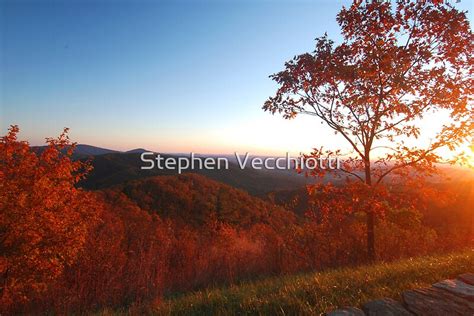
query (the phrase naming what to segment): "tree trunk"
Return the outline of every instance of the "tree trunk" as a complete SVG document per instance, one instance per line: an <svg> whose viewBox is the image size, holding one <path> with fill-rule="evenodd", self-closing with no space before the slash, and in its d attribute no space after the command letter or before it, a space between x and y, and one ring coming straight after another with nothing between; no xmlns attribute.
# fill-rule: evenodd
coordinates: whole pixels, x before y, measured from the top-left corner
<svg viewBox="0 0 474 316"><path fill-rule="evenodd" d="M375 239L374 226L375 216L374 212L368 210L367 215L367 250L368 258L370 262L374 262L376 258L375 255Z"/></svg>
<svg viewBox="0 0 474 316"><path fill-rule="evenodd" d="M365 212L367 212L367 224L366 222L367 230L367 254L369 262L374 262L376 258L375 249L375 234L374 230L375 222L375 216L374 211L370 209ZM370 187L372 186L371 175L370 153L370 149L366 148L365 153L365 180L366 184ZM369 207L370 208L370 204Z"/></svg>

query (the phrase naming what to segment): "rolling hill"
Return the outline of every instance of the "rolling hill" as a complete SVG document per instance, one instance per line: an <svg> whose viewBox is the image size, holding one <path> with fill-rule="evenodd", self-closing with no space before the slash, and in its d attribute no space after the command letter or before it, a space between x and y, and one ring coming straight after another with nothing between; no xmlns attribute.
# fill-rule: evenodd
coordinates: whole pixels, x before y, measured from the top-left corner
<svg viewBox="0 0 474 316"><path fill-rule="evenodd" d="M178 172L174 170L159 170L161 169L142 170L140 167L144 165L140 158L140 154L149 150L138 148L124 152L83 144L78 144L73 154L73 158L91 162L93 169L86 179L80 183L81 187L94 190L107 188L133 180L156 176L169 175L178 175ZM233 155L201 155L195 155L201 159L208 157L224 157L229 159L229 169L225 170L207 170L197 169L184 171L184 173L193 173L202 175L214 180L221 182L246 191L253 195L262 196L273 191L299 189L306 185L315 181L291 170L257 170L249 168L241 169L238 165ZM163 158L174 157L188 157L184 154L161 154ZM40 153L47 146L36 146L32 149Z"/></svg>
<svg viewBox="0 0 474 316"><path fill-rule="evenodd" d="M230 161L228 170L204 170L200 169L188 170L184 173L193 173L202 175L214 180L221 182L246 191L253 195L263 195L272 191L298 189L315 180L290 170L257 170L248 168L242 169L237 164ZM161 170L157 168L146 170L139 169L143 164L140 158L140 153L108 153L110 154L100 155L89 157L93 167L93 171L88 175L87 179L82 182L81 186L88 189L101 189L106 188L132 180L155 176L170 175L178 175L177 171L173 170ZM176 156L162 154L164 158Z"/></svg>
<svg viewBox="0 0 474 316"><path fill-rule="evenodd" d="M110 189L123 193L132 201L142 209L150 213L156 213L162 218L171 218L187 224L198 226L214 220L240 227L249 227L257 223L275 224L282 225L295 219L293 213L287 211L283 208L253 196L242 190L236 189L228 185L212 180L201 175L189 173L175 176L160 176L134 180Z"/></svg>
<svg viewBox="0 0 474 316"><path fill-rule="evenodd" d="M108 154L116 153L120 153L119 151L103 148L85 144L77 144L75 149L74 152L73 157L77 159ZM32 150L36 152L40 153L48 146L31 146Z"/></svg>

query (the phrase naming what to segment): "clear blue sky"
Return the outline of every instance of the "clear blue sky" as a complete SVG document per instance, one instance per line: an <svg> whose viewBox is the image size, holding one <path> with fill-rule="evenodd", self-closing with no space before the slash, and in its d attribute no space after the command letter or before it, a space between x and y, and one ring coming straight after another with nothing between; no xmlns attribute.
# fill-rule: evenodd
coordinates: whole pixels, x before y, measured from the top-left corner
<svg viewBox="0 0 474 316"><path fill-rule="evenodd" d="M123 150L139 147L168 152L185 152L228 153L236 150L266 153L307 150L313 146L334 145L335 140L313 118L301 118L289 122L261 111L262 104L275 90L275 85L267 76L282 69L284 62L296 55L313 49L314 38L326 32L337 42L340 38L339 28L335 20L336 14L347 1L181 1L173 2L145 1L65 1L1 2L0 34L1 38L0 124L3 135L9 124L18 124L22 130L21 137L35 145L43 143L45 137L58 135L63 126L71 127L71 138L76 142ZM465 0L458 7L472 11L473 2Z"/></svg>

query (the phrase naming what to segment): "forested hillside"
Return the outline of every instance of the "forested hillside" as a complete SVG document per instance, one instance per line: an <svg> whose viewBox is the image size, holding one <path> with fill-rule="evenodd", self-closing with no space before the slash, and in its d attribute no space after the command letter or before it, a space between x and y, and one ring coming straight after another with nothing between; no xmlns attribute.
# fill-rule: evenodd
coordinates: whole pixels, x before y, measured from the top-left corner
<svg viewBox="0 0 474 316"><path fill-rule="evenodd" d="M257 170L248 168L242 169L235 163L230 161L228 170L224 169L220 170L190 169L184 173L196 173L246 191L254 195L263 195L271 191L298 188L310 183L314 183L315 179L305 177L304 174L298 174L292 170ZM146 177L162 175L178 175L177 171L168 169L162 170L156 168L148 170L142 170L140 167L144 165L140 158L140 154L136 153L115 153L95 156L87 158L91 161L93 169L87 178L79 184L88 189L100 189L123 183L127 181ZM178 157L165 154L161 157Z"/></svg>
<svg viewBox="0 0 474 316"><path fill-rule="evenodd" d="M158 215L163 218L169 218L193 225L201 225L211 221L217 221L239 227L249 227L257 223L276 223L280 224L294 222L295 215L283 208L264 201L256 197L251 196L246 192L212 180L200 175L190 173L176 176L160 176L131 181L119 186L115 190L122 192L142 209Z"/></svg>

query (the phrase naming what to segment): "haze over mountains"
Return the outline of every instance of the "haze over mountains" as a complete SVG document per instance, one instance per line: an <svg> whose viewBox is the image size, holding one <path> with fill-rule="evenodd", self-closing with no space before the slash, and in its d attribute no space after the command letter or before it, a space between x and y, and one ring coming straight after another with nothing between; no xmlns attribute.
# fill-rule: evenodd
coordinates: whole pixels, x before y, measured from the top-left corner
<svg viewBox="0 0 474 316"><path fill-rule="evenodd" d="M142 148L138 148L134 149L124 152L95 146L84 144L77 144L74 153L75 157L82 157L102 155L106 154L115 153L141 153L148 150ZM38 151L42 151L47 146L32 146L33 149Z"/></svg>
<svg viewBox="0 0 474 316"><path fill-rule="evenodd" d="M74 159L90 160L92 165L93 169L86 179L79 184L83 187L89 189L102 189L114 186L133 180L156 176L167 176L178 175L177 170L161 169L155 168L148 170L142 170L143 163L140 158L141 153L150 151L143 148L138 148L127 151L120 151L84 144L78 144L73 155ZM235 159L235 155L216 155L196 154L197 157L226 157L229 161L229 169L212 170L196 169L187 170L183 173L194 173L248 192L256 196L265 196L272 192L280 191L279 195L285 196L285 200L304 189L305 185L319 181L319 179L309 178L292 170L260 170L249 168L241 169ZM461 180L472 177L472 172L468 172L463 168L440 166L452 180ZM174 153L160 155L165 158L172 157L188 157L189 154ZM45 146L32 147L37 151L43 150ZM274 197L278 200L278 195Z"/></svg>
<svg viewBox="0 0 474 316"><path fill-rule="evenodd" d="M181 175L175 170L153 168L149 170L141 170L143 163L140 158L141 153L149 150L141 148L123 152L87 145L78 145L75 155L79 159L89 159L93 167L92 171L80 185L87 189L120 192L126 195L129 200L148 212L158 214L164 218L172 218L188 224L199 225L212 218L234 225L243 226L253 222L273 222L281 217L287 220L292 216L286 210L301 218L312 207L305 186L322 180L299 174L293 170L260 170L249 168L241 169L237 163L228 156L229 162L229 169L212 170L200 169L187 170ZM438 201L432 201L423 213L423 221L428 225L447 234L453 233L451 227L462 227L463 231L469 229L469 209L472 202L471 188L474 172L465 168L439 165L446 176L445 180L434 175L431 182L436 186L453 186L458 187L455 201L446 205L438 205ZM190 154L161 154L163 158L174 157L186 157ZM199 157L217 157L217 155L203 155ZM341 180L329 179L336 182Z"/></svg>
<svg viewBox="0 0 474 316"><path fill-rule="evenodd" d="M123 152L84 144L77 144L73 157L77 159L90 160L93 167L92 171L85 180L80 183L81 186L88 189L103 189L127 182L127 181L156 176L169 176L178 174L177 170L161 169L156 168L148 170L142 170L140 167L144 165L140 158L140 154L149 150L138 148ZM235 155L214 155L196 154L196 156L201 158L208 157L226 157L229 161L229 169L214 170L196 169L198 168L188 170L184 173L196 173L216 181L221 182L239 189L242 189L253 195L261 196L273 191L299 189L310 183L314 183L315 179L307 178L303 174L299 174L293 170L258 170L249 168L241 169L235 160ZM181 154L161 154L163 158L174 157L188 157L190 154ZM43 150L45 146L33 147L37 151Z"/></svg>
<svg viewBox="0 0 474 316"><path fill-rule="evenodd" d="M300 188L315 180L306 177L291 170L257 170L248 168L242 169L235 163L229 161L229 169L214 170L198 169L192 169L184 171L184 173L195 173L232 186L236 188L243 189L254 195L260 195L277 190L284 190ZM177 170L161 169L155 168L148 170L143 170L139 167L143 166L139 153L108 153L110 154L98 155L89 158L94 169L81 184L84 187L90 189L100 189L105 188L129 181L153 176L178 175ZM165 158L172 157L177 157L172 155L161 155Z"/></svg>

